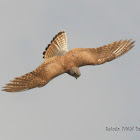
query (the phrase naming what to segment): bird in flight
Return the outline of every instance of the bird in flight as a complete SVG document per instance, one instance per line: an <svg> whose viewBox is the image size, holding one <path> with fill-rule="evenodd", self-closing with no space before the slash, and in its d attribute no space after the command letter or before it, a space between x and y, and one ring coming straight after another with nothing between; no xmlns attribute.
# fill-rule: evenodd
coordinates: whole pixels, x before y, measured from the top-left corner
<svg viewBox="0 0 140 140"><path fill-rule="evenodd" d="M18 92L28 90L37 87L41 87L45 85L51 80L56 77L64 73L66 73L76 78L80 77L81 73L80 72L79 67L87 65L99 65L117 58L127 52L132 48L134 47L134 42L136 41L127 40L123 40L112 42L111 44L105 45L101 47L95 48L76 48L69 51L68 51L67 47L67 43L66 32L64 31L60 31L52 40L50 44L48 45L43 53L43 57L45 60L40 66L33 71L24 75L20 77L15 78L14 80L7 84L3 87L3 91L10 92Z"/></svg>

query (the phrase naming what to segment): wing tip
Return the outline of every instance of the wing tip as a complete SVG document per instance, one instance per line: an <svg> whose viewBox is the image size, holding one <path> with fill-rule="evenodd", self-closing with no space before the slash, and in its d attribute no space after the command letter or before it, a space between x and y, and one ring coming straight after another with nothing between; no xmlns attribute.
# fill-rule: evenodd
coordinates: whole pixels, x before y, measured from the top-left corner
<svg viewBox="0 0 140 140"><path fill-rule="evenodd" d="M17 87L19 86L14 86L8 85L11 83L7 84L3 87L2 86L2 90L0 91L11 92L21 92L27 90L29 89L27 88L21 88L21 86Z"/></svg>
<svg viewBox="0 0 140 140"><path fill-rule="evenodd" d="M118 42L119 43L118 47L113 51L113 54L115 54L116 55L116 59L117 57L121 56L130 50L129 50L132 49L135 45L134 44L137 41L134 41L132 39L125 39L125 40L122 40ZM120 42L120 43L119 43Z"/></svg>
<svg viewBox="0 0 140 140"><path fill-rule="evenodd" d="M135 45L134 44L136 41L132 39L130 39L128 40L129 46L129 48L133 48Z"/></svg>
<svg viewBox="0 0 140 140"><path fill-rule="evenodd" d="M0 91L10 92L8 87L7 86L7 85L1 88L3 89Z"/></svg>

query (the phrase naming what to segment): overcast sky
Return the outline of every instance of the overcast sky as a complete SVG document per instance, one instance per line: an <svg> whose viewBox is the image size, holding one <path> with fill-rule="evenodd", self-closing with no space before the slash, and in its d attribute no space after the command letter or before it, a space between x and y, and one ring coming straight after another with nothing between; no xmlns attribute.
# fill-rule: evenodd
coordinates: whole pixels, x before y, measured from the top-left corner
<svg viewBox="0 0 140 140"><path fill-rule="evenodd" d="M114 139L123 140L139 140L140 132L135 129L129 132L117 131L107 131L105 127L117 127L121 129L123 127L140 127L140 40L140 0L64 0L0 0L0 65L0 88L15 77L20 76L33 70L43 62L42 53L55 35L61 30L65 30L67 34L69 49L82 47L91 48L97 47L122 39L131 39L136 40L135 47L125 55L115 60L100 66L88 66L80 68L82 76L77 80L67 74L61 75L50 82L45 86L41 88L37 88L23 92L17 93L7 93L1 91L0 98L0 140L102 140L110 140Z"/></svg>

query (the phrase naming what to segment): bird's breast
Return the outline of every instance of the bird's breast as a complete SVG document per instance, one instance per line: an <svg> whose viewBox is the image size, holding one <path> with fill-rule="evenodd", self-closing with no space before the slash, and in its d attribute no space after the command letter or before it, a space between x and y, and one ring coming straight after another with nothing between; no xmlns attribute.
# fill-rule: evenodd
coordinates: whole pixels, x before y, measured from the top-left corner
<svg viewBox="0 0 140 140"><path fill-rule="evenodd" d="M62 56L61 55L60 60L61 64L65 71L66 70L67 71L71 69L71 68L76 66L75 60L75 56L73 55L66 54Z"/></svg>

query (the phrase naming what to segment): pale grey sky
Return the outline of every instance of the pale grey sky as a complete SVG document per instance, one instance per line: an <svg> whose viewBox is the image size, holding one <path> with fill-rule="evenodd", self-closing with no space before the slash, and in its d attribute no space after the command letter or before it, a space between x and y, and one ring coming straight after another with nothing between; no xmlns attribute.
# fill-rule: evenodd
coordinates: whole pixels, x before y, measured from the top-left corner
<svg viewBox="0 0 140 140"><path fill-rule="evenodd" d="M123 56L115 60L100 66L89 66L80 68L82 76L77 80L66 74L60 76L51 81L46 86L19 93L7 93L1 91L0 98L0 140L87 140L110 140L114 139L123 140L138 140L140 136L140 131L124 132L120 131L118 132L106 131L106 127L125 127L129 126L140 127L140 78L139 74L140 70L140 26L140 0L85 0L23 0L0 0L0 45L1 49L0 53L1 75L0 86L3 86L15 77L22 75L33 70L43 62L42 53L47 45L59 30L65 30L67 31L68 45L68 49L83 47L97 47L122 39L132 39L136 40L135 47L129 52Z"/></svg>

